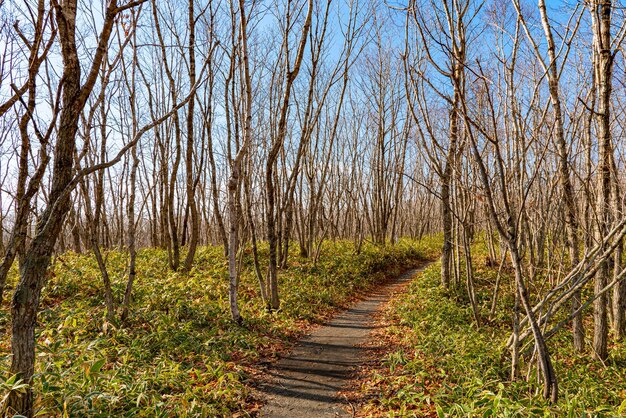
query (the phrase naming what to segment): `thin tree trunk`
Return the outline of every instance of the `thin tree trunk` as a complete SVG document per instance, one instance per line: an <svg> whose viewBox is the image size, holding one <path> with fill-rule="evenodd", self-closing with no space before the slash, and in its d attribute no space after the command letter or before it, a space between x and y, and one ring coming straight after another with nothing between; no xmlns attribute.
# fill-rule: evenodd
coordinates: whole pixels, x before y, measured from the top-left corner
<svg viewBox="0 0 626 418"><path fill-rule="evenodd" d="M188 247L188 252L184 264L184 270L190 271L193 263L198 243L199 227L198 211L195 196L195 188L193 160L194 152L194 115L195 95L189 100L187 119L187 144L185 161L186 165L186 181L187 203L190 213L190 237ZM188 5L189 45L189 81L190 85L195 85L196 81L195 48L195 23L194 0L189 0Z"/></svg>
<svg viewBox="0 0 626 418"><path fill-rule="evenodd" d="M610 109L612 65L613 59L611 52L611 22L612 2L608 0L594 0L591 6L593 41L593 57L596 86L598 97L598 109L596 114L599 149L599 164L598 185L599 191L597 205L598 223L596 231L598 241L606 236L609 228L611 212L610 204L611 186L612 144L610 126ZM595 278L594 285L594 292L599 295L594 304L594 324L593 353L594 357L603 361L607 358L608 354L607 344L608 332L607 312L608 300L606 293L599 294L608 282L609 272L609 262L604 261Z"/></svg>

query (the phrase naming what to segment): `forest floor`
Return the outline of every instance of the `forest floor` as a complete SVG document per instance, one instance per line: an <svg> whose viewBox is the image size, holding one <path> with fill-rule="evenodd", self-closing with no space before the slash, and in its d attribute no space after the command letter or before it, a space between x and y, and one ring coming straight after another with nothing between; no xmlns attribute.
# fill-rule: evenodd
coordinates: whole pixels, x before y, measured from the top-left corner
<svg viewBox="0 0 626 418"><path fill-rule="evenodd" d="M432 263L407 285L406 289L391 299L376 317L377 326L372 332L367 345L369 357L343 393L355 408L353 416L362 417L552 417L626 417L626 344L612 342L609 358L602 365L591 359L591 337L587 337L586 353L577 353L572 349L571 333L565 330L548 341L559 382L559 403L549 404L542 397L535 362L525 360L518 380L510 381L510 360L504 345L511 331L510 318L514 303L513 269L508 264L503 268L501 289L493 315L489 314L498 267L488 263L486 244L480 241L473 248L474 277L482 321L480 327L474 322L471 306L463 289L445 291L440 284L440 262ZM533 293L548 280L540 276L530 288ZM590 334L594 326L588 314L584 325Z"/></svg>
<svg viewBox="0 0 626 418"><path fill-rule="evenodd" d="M374 289L367 297L343 312L302 340L292 352L268 368L270 379L260 385L259 390L267 396L267 402L260 412L261 417L330 416L353 416L354 408L343 391L356 371L368 358L368 350L365 346L371 338L372 331L378 326L375 317L390 300L402 292L415 276L426 267L428 263L419 268L411 270Z"/></svg>
<svg viewBox="0 0 626 418"><path fill-rule="evenodd" d="M267 376L267 367L292 349L301 338L372 292L378 286L407 270L437 257L441 242L440 237L426 237L420 241L402 240L395 245L382 247L365 242L358 252L351 241L324 241L317 261L300 257L296 247L289 256L289 267L280 271L281 309L268 313L260 299L250 251L243 251L239 297L245 324L238 326L230 320L228 308L228 270L221 247L202 247L198 249L194 268L189 272L173 272L168 269L167 251L145 248L138 252L136 286L129 320L110 323L105 320L101 274L93 255L68 253L57 255L42 295L41 309L38 316L36 377L33 385L37 416L140 417L172 417L255 416L262 405L258 382ZM15 388L15 379L10 373L10 296L0 305L0 400ZM128 252L113 249L105 252L108 270L116 300L120 300L126 285ZM267 264L267 245L260 245L261 263ZM9 286L14 286L18 276L16 267L10 274Z"/></svg>

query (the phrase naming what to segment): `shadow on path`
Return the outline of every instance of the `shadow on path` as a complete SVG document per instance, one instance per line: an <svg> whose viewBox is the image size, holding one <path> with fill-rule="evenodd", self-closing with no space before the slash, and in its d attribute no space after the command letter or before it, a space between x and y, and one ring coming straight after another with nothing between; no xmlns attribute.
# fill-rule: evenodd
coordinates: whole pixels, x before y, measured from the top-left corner
<svg viewBox="0 0 626 418"><path fill-rule="evenodd" d="M280 417L291 418L306 417L351 416L346 412L349 406L346 400L339 398L338 393L349 381L357 367L366 361L366 349L359 346L367 341L369 334L376 327L372 316L397 292L428 264L424 264L421 268L411 270L399 276L388 284L378 288L367 298L359 302L351 308L339 314L330 322L301 341L291 353L274 364L269 370L271 382L263 383L258 389L267 395L267 403L260 411L260 417Z"/></svg>

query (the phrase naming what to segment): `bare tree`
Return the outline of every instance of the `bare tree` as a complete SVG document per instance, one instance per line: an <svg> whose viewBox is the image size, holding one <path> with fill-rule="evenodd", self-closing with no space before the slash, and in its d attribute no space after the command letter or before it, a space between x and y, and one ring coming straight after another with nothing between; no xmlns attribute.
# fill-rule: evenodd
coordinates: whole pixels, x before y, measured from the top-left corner
<svg viewBox="0 0 626 418"><path fill-rule="evenodd" d="M276 188L274 174L276 162L284 143L287 132L287 120L293 85L300 71L309 34L314 6L313 0L308 0L305 18L299 38L296 55L292 63L290 57L290 33L296 7L291 0L288 0L285 12L285 31L283 35L282 53L284 54L285 66L282 98L279 104L280 112L275 136L271 138L271 142L265 166L266 170L265 174L267 207L266 218L268 243L269 247L269 264L267 281L269 285L269 308L278 309L280 305L278 290L278 256L277 251L278 247L276 222L280 215L276 213Z"/></svg>
<svg viewBox="0 0 626 418"><path fill-rule="evenodd" d="M60 4L53 0L54 13L58 30L63 62L62 106L59 117L59 125L55 147L51 189L48 202L38 222L35 237L24 255L20 273L20 280L14 293L11 310L13 318L12 329L12 356L11 372L20 376L25 382L30 383L34 372L35 352L35 339L34 332L40 296L52 252L65 218L69 210L70 195L67 191L73 181L74 151L80 115L94 87L100 67L105 55L116 16L124 10L134 7L139 3L132 2L119 6L116 0L112 0L107 6L101 31L98 37L98 46L84 82L81 86L81 69L77 46L76 31L77 1L73 0ZM32 389L28 388L24 394L12 392L7 406L16 413L29 416L33 413L33 400Z"/></svg>

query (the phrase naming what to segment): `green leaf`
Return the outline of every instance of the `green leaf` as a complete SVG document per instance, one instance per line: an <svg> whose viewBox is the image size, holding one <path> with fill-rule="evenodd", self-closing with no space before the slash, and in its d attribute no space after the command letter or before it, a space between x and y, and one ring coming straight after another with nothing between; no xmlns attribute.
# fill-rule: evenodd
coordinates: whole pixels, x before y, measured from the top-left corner
<svg viewBox="0 0 626 418"><path fill-rule="evenodd" d="M100 371L106 362L106 359L104 358L97 361L90 367L89 371L89 375L94 375L100 372Z"/></svg>
<svg viewBox="0 0 626 418"><path fill-rule="evenodd" d="M436 406L436 408L437 414L439 418L445 418L445 414L443 410L440 406Z"/></svg>

